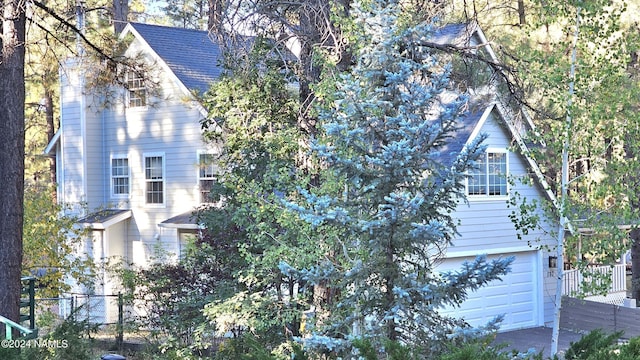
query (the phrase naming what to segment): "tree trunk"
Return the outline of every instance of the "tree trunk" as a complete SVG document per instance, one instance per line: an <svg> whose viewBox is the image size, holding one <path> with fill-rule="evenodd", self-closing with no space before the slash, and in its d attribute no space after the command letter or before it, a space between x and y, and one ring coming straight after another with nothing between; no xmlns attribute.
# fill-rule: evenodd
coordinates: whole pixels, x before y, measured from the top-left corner
<svg viewBox="0 0 640 360"><path fill-rule="evenodd" d="M0 192L0 263L2 267L0 274L0 314L14 321L19 321L19 304L21 285L22 239L24 182L24 114L25 94L24 71L25 49L25 3L20 0L4 0L2 7L3 19L2 23L0 67L0 185L4 188Z"/></svg>
<svg viewBox="0 0 640 360"><path fill-rule="evenodd" d="M312 107L314 103L315 97L312 86L318 82L320 78L320 66L315 66L313 56L316 47L323 45L322 35L325 31L326 27L326 20L329 19L329 5L327 0L313 0L306 3L300 11L300 32L298 38L300 41L300 53L299 57L300 65L299 83L300 111L298 122L299 127L307 134L311 137L316 135L317 130L316 125L317 120L312 114Z"/></svg>
<svg viewBox="0 0 640 360"><path fill-rule="evenodd" d="M50 143L53 138L55 134L54 107L52 91L45 85L44 101L46 120L46 127L47 143ZM57 180L56 171L56 157L49 157L49 179L51 184L55 184ZM57 201L56 187L54 185L52 195L53 201Z"/></svg>
<svg viewBox="0 0 640 360"><path fill-rule="evenodd" d="M581 9L579 6L576 11L576 21L572 48L570 74L570 78L565 126L563 134L561 192L559 202L560 207L559 212L559 216L556 251L557 261L557 273L556 290L553 323L550 354L554 358L558 351L562 295L564 262L564 246L566 226L568 222L566 215L566 207L568 199L568 187L570 182L569 175L569 160L570 138L572 131L573 123L572 125L571 109L573 102L575 79L577 48L577 43L579 35L580 23L580 13Z"/></svg>
<svg viewBox="0 0 640 360"><path fill-rule="evenodd" d="M226 0L208 0L208 19L207 30L212 34L213 34L218 43L223 44L225 36L224 22L223 18L226 11Z"/></svg>
<svg viewBox="0 0 640 360"><path fill-rule="evenodd" d="M519 25L522 26L526 24L525 11L525 7L524 0L518 0L518 11L519 21Z"/></svg>
<svg viewBox="0 0 640 360"><path fill-rule="evenodd" d="M640 229L635 228L630 231L629 236L631 243L630 251L631 255L631 297L637 301L640 297Z"/></svg>
<svg viewBox="0 0 640 360"><path fill-rule="evenodd" d="M116 35L119 35L124 29L128 21L129 5L129 0L113 0L113 21L114 31Z"/></svg>

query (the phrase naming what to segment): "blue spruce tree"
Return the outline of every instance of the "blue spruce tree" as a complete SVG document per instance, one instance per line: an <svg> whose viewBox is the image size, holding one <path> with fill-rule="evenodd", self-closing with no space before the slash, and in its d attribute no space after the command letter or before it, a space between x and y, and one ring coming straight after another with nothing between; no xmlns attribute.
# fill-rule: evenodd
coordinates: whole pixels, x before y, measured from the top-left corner
<svg viewBox="0 0 640 360"><path fill-rule="evenodd" d="M310 334L303 340L308 347L319 347L346 355L353 354L354 339L364 339L380 352L387 343L403 344L426 357L441 348L456 328L464 327L461 321L440 315L437 309L460 304L469 292L506 273L512 258L488 262L482 255L456 272L440 273L434 270L456 233L456 222L450 215L464 197L465 174L484 150L482 135L458 153L447 154L444 147L460 125L468 99L449 89L450 68L420 44L429 39L432 30L430 25L403 27L399 21L397 3L366 10L361 6L354 9L360 34L356 43L361 46L356 55L357 64L335 82L335 90L319 108L319 119L325 132L311 147L324 169L322 186L311 190L300 189L305 201L286 205L315 227L324 241L335 236L334 248L316 268L299 271L282 262L281 269L286 275L302 277L308 284L335 289L332 300L317 304L315 321L307 320L306 329Z"/></svg>

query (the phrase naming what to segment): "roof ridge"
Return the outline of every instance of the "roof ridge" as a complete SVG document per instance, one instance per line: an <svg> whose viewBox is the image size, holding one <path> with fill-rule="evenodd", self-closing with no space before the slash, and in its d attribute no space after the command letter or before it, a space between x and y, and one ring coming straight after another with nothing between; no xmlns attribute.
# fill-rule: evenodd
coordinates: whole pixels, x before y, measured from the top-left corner
<svg viewBox="0 0 640 360"><path fill-rule="evenodd" d="M137 25L155 27L168 29L176 31L184 31L204 33L208 33L208 31L206 30L188 28L176 27L168 25L155 24L138 22L130 22L131 25L135 27Z"/></svg>

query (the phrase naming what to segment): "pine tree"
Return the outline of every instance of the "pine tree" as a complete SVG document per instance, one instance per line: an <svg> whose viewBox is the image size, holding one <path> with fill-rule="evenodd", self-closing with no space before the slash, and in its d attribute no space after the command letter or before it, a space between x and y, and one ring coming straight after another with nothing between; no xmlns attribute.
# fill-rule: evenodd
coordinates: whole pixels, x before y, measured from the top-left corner
<svg viewBox="0 0 640 360"><path fill-rule="evenodd" d="M307 346L352 353L350 349L354 338L365 338L380 350L388 340L422 348L417 353L427 357L442 346L446 338L460 322L438 314L437 310L444 306L457 306L466 298L466 294L507 272L512 258L488 262L485 257L479 257L456 272L439 274L435 268L456 233L456 223L451 214L464 195L464 176L484 149L482 135L457 154L441 154L448 139L454 136L468 99L448 89L450 68L420 46L432 31L428 24L404 28L398 18L399 10L395 3L382 8L356 9L357 21L362 30L355 44L364 44L359 51L357 64L336 82L334 91L319 109L319 119L325 133L311 148L325 168L322 188L310 190L300 189L307 203L288 203L288 207L317 228L318 233L341 233L334 252L314 269L299 271L285 263L280 264L283 273L308 279L308 285L329 284L329 288L340 289L333 303L325 304L326 311L317 311L313 335L304 340Z"/></svg>

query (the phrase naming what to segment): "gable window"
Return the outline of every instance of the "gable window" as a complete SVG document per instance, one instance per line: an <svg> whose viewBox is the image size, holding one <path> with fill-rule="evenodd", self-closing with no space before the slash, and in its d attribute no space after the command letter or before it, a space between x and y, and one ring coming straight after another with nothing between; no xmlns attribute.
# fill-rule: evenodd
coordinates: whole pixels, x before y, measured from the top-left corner
<svg viewBox="0 0 640 360"><path fill-rule="evenodd" d="M216 168L214 164L214 155L207 153L198 153L199 161L199 170L198 175L200 198L200 203L208 203L212 201L210 198L210 192L212 187L215 182L216 176Z"/></svg>
<svg viewBox="0 0 640 360"><path fill-rule="evenodd" d="M164 204L165 199L164 188L164 155L148 155L144 157L145 181L145 204Z"/></svg>
<svg viewBox="0 0 640 360"><path fill-rule="evenodd" d="M128 107L142 107L147 105L147 91L145 85L145 81L141 73L138 71L129 70L126 76L126 81Z"/></svg>
<svg viewBox="0 0 640 360"><path fill-rule="evenodd" d="M112 197L128 197L130 192L130 188L129 165L127 157L113 157L111 160L111 181Z"/></svg>
<svg viewBox="0 0 640 360"><path fill-rule="evenodd" d="M507 196L507 180L508 156L507 152L497 152L487 151L477 162L478 168L473 170L469 174L467 190L470 196Z"/></svg>

